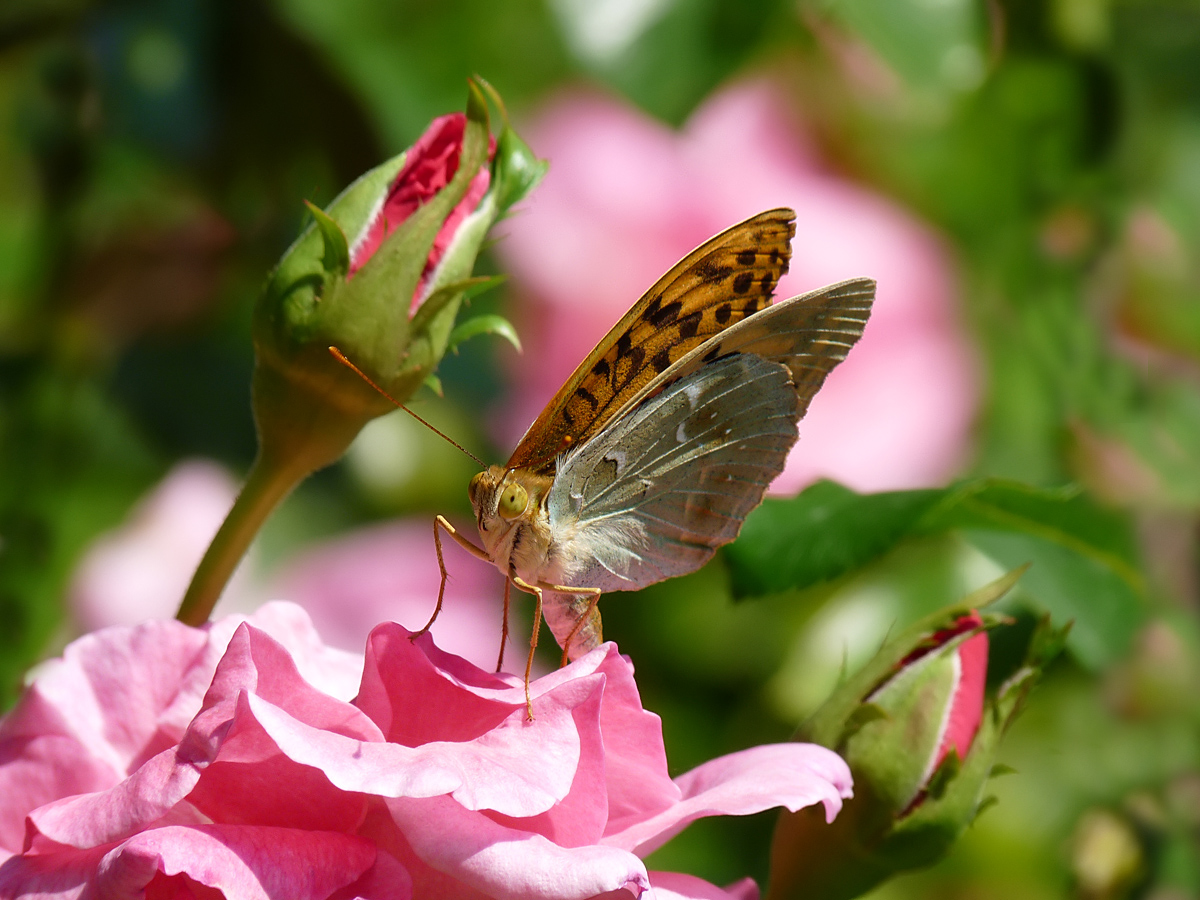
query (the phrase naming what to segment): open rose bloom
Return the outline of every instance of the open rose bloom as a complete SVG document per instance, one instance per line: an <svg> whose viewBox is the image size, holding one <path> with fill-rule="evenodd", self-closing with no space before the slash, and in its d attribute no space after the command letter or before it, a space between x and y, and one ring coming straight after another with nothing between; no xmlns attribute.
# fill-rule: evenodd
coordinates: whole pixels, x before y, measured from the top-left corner
<svg viewBox="0 0 1200 900"><path fill-rule="evenodd" d="M298 606L273 602L248 619L228 617L198 630L170 620L106 629L79 639L41 669L17 707L0 721L0 897L206 898L303 900L377 898L755 897L758 889L749 879L724 890L680 873L648 873L640 859L698 817L822 804L830 820L850 793L850 772L837 754L801 743L757 747L717 759L670 780L658 717L642 708L629 663L609 643L530 685L535 719L528 722L521 680L484 671L392 623L374 629L363 657L326 647Z"/></svg>

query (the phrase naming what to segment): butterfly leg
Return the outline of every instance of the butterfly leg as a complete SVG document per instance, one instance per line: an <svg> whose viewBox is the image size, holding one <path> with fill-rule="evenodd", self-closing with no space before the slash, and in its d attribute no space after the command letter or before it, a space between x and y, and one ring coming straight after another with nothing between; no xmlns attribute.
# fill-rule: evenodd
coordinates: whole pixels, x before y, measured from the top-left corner
<svg viewBox="0 0 1200 900"><path fill-rule="evenodd" d="M506 577L504 586L503 607L502 636L496 671L498 674L502 669L505 649L508 636L508 630L511 588L511 581Z"/></svg>
<svg viewBox="0 0 1200 900"><path fill-rule="evenodd" d="M512 575L511 582L520 589L534 595L535 601L534 620L531 633L530 646L525 672L524 681L528 722L534 719L529 687L533 660L537 644L540 624L542 616L543 598L542 588L537 585L532 585L526 582L518 576Z"/></svg>
<svg viewBox="0 0 1200 900"><path fill-rule="evenodd" d="M433 528L436 553L440 571L440 580L438 597L434 612L425 626L410 636L410 640L414 640L422 635L427 633L436 620L441 611L448 574L444 561L440 532L439 528L444 528L456 542L474 556L484 561L492 562L491 557L484 551L465 538L441 515L436 515Z"/></svg>

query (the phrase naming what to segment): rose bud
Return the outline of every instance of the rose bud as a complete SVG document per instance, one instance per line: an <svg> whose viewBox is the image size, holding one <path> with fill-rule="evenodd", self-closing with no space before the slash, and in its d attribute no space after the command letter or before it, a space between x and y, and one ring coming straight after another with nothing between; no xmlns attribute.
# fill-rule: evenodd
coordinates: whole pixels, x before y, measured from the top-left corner
<svg viewBox="0 0 1200 900"><path fill-rule="evenodd" d="M410 149L364 174L323 210L308 205L314 220L287 251L270 277L255 310L252 402L260 449L241 496L198 570L178 615L185 623L201 624L208 616L235 565L272 507L308 474L337 460L368 421L394 408L367 380L402 404L430 377L447 349L464 337L492 330L516 341L509 324L491 315L453 327L462 299L493 281L469 277L489 227L512 205L534 188L546 167L505 123L497 141L490 138L485 90L503 111L498 95L484 81L471 80L466 112L437 118ZM330 354L334 346L359 370L359 375Z"/></svg>
<svg viewBox="0 0 1200 900"><path fill-rule="evenodd" d="M767 900L796 897L819 900L857 897L898 872L927 865L941 858L988 802L983 797L999 738L1014 718L1040 671L1060 650L1063 632L1052 632L1045 622L1035 633L1021 668L990 697L986 691L989 628L1004 623L1004 617L980 614L976 609L1001 597L1024 571L1018 570L968 597L964 604L940 612L920 622L884 646L864 669L843 684L801 728L796 738L836 749L850 764L856 792L832 826L802 813L781 816L772 848L772 881Z"/></svg>

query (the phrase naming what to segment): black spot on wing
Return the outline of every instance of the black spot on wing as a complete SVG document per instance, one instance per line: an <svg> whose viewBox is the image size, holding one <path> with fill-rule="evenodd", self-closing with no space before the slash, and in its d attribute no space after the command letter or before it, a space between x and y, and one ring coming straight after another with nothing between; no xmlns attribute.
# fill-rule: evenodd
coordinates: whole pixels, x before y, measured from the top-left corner
<svg viewBox="0 0 1200 900"><path fill-rule="evenodd" d="M755 251L747 249L739 252L737 256L737 262L742 266L753 266L756 260L756 255Z"/></svg>
<svg viewBox="0 0 1200 900"><path fill-rule="evenodd" d="M683 317L678 320L679 333L681 338L685 339L693 337L697 334L703 315L703 310L697 310Z"/></svg>
<svg viewBox="0 0 1200 900"><path fill-rule="evenodd" d="M726 266L718 265L711 260L705 260L695 266L694 272L704 283L717 283L723 280L733 273L733 269L731 266Z"/></svg>
<svg viewBox="0 0 1200 900"><path fill-rule="evenodd" d="M682 309L682 301L674 301L650 313L649 308L647 317L656 328L675 321Z"/></svg>
<svg viewBox="0 0 1200 900"><path fill-rule="evenodd" d="M627 370L619 385L614 385L614 392L619 393L625 389L637 375L642 368L645 357L645 348L638 346L631 349L627 356L629 363Z"/></svg>
<svg viewBox="0 0 1200 900"><path fill-rule="evenodd" d="M770 294L774 285L774 277L772 273L769 272L764 274L761 281L762 293L766 295Z"/></svg>
<svg viewBox="0 0 1200 900"><path fill-rule="evenodd" d="M605 360L601 358L594 366L592 371L595 376L601 378L607 378L610 372L610 368L609 363Z"/></svg>
<svg viewBox="0 0 1200 900"><path fill-rule="evenodd" d="M620 336L616 344L617 350L617 355L618 359L625 357L631 352L632 340L629 334L625 333Z"/></svg>
<svg viewBox="0 0 1200 900"><path fill-rule="evenodd" d="M590 405L593 410L597 409L599 404L597 399L590 391L583 387L579 387L576 392L576 396Z"/></svg>
<svg viewBox="0 0 1200 900"><path fill-rule="evenodd" d="M733 289L736 294L744 294L750 289L754 276L752 272L745 271L738 274L735 278L733 284Z"/></svg>
<svg viewBox="0 0 1200 900"><path fill-rule="evenodd" d="M724 325L730 320L732 313L732 304L725 303L716 308L714 315L716 320L719 324Z"/></svg>
<svg viewBox="0 0 1200 900"><path fill-rule="evenodd" d="M657 373L661 373L667 369L671 364L669 347L664 347L652 357L651 364Z"/></svg>

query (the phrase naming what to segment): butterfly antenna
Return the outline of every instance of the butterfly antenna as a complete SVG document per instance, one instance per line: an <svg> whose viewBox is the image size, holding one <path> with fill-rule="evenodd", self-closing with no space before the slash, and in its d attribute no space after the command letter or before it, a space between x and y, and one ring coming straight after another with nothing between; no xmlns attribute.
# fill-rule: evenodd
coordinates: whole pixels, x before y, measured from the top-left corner
<svg viewBox="0 0 1200 900"><path fill-rule="evenodd" d="M329 351L338 361L354 372L376 391L400 409L407 413L427 428L454 446L477 463L481 469L486 469L487 465L472 453L416 413L393 398L344 355L336 346L329 346Z"/></svg>

